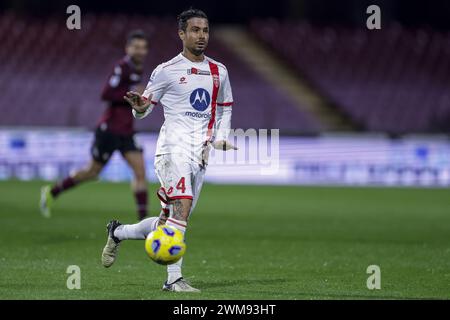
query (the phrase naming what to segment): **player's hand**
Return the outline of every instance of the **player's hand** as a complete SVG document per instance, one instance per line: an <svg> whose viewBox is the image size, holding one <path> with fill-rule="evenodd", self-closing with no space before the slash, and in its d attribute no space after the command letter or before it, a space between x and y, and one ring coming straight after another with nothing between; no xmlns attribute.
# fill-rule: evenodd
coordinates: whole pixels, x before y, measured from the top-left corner
<svg viewBox="0 0 450 320"><path fill-rule="evenodd" d="M151 99L152 95L150 95L148 99L142 96L137 92L133 91L130 91L125 94L127 95L123 98L129 103L132 108L136 110L136 112L140 113L144 113L148 108L151 104Z"/></svg>
<svg viewBox="0 0 450 320"><path fill-rule="evenodd" d="M208 164L209 156L211 148L212 147L213 147L218 150L226 151L231 149L234 150L238 150L238 147L237 147L233 145L229 142L225 140L218 140L220 141L209 142L211 141L206 141L203 146L202 153L202 164L205 168Z"/></svg>
<svg viewBox="0 0 450 320"><path fill-rule="evenodd" d="M213 147L218 150L226 151L231 149L234 150L238 150L238 148L229 142L225 140L220 140L218 141L214 141L212 144Z"/></svg>
<svg viewBox="0 0 450 320"><path fill-rule="evenodd" d="M208 165L209 155L211 147L211 143L210 141L206 141L203 145L202 152L202 166L205 167Z"/></svg>

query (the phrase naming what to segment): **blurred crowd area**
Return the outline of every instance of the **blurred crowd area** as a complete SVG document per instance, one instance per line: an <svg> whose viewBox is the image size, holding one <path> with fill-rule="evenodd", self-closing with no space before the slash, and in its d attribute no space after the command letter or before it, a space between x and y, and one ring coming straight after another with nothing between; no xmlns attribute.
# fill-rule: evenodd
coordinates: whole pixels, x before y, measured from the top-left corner
<svg viewBox="0 0 450 320"><path fill-rule="evenodd" d="M377 1L382 9L382 30L371 31L365 28L365 8L370 2L348 0L339 3L328 1L281 1L273 9L255 2L228 2L221 7L211 5L205 1L194 2L195 6L203 8L212 19L212 37L206 54L226 64L229 70L236 102L233 117L233 125L238 128L279 128L283 134L316 134L324 131L320 117L301 106L275 84L254 70L241 55L214 33L215 23L225 27L239 25L266 50L275 56L291 69L329 104L329 112L343 115L356 131L381 132L392 134L419 133L448 133L450 126L450 95L447 87L450 80L450 33L441 17L450 11L446 2L394 1ZM65 26L66 13L62 10L69 2L6 1L2 3L0 17L0 84L3 94L0 100L0 126L49 126L94 128L106 104L100 100L100 93L114 64L124 55L124 43L127 32L137 28L144 30L149 39L150 52L145 65L144 85L152 70L160 63L180 53L181 47L176 28L176 14L187 6L180 1L146 5L131 0L127 5L113 1L107 6L81 1L82 13L82 30L68 30ZM163 120L162 108L156 108L153 116L137 124L137 130L158 131Z"/></svg>

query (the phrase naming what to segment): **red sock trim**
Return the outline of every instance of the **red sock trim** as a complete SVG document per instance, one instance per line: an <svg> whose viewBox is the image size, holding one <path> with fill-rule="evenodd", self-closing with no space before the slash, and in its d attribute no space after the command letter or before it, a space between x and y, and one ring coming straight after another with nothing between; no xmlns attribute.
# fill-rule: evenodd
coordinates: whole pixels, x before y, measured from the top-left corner
<svg viewBox="0 0 450 320"><path fill-rule="evenodd" d="M168 218L167 221L171 223L175 224L184 228L188 227L187 226L187 224L185 225L176 220L172 219L173 218Z"/></svg>

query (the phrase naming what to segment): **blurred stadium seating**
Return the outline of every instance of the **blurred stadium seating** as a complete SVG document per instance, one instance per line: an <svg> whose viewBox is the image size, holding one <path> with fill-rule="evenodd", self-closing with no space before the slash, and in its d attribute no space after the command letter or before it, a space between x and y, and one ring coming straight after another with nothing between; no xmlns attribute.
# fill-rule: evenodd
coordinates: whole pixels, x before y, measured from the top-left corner
<svg viewBox="0 0 450 320"><path fill-rule="evenodd" d="M450 127L450 94L447 87L450 82L450 36L443 32L434 32L429 29L407 29L395 24L380 31L372 32L362 29L350 29L342 27L315 27L306 22L282 22L270 19L252 21L251 31L290 64L341 111L348 115L353 122L369 131L396 133L421 132L447 132ZM59 27L61 23L56 17L28 18L6 11L0 17L0 39L3 44L0 48L0 84L3 90L0 106L0 126L79 126L92 128L103 109L100 92L113 63L123 55L123 42L127 31L136 28L144 29L150 38L150 53L144 74L149 75L156 65L173 57L180 49L173 19L113 14L85 14L81 31L71 31ZM273 87L217 39L212 39L208 55L227 63L232 79L236 105L233 122L237 128L278 128L287 133L307 133L320 131L318 120L296 107L294 102ZM138 129L158 131L162 119L162 113L159 107L151 119L138 123Z"/></svg>
<svg viewBox="0 0 450 320"><path fill-rule="evenodd" d="M309 108L304 108L270 77L261 73L237 52L214 28L207 55L227 64L234 93L233 128L280 129L281 135L279 153L274 154L279 171L272 176L260 174L258 164L242 168L233 166L222 173L220 167L210 169L209 181L237 183L316 184L449 185L450 179L448 137L431 135L417 138L408 133L448 133L450 126L450 94L447 87L450 82L450 38L448 32L429 29L407 29L394 24L379 31L369 32L363 28L353 29L341 26L320 27L306 22L269 19L253 20L246 32L258 39L257 44L293 70L330 103L332 112L347 115L351 122L370 132L382 132L375 141L370 135L353 132L343 136L332 133L323 136L323 119ZM0 101L0 179L55 179L84 164L88 159L92 134L85 130L75 133L67 127L93 129L106 105L99 97L113 64L124 55L124 40L130 29L143 28L150 40L150 52L144 71L145 79L158 64L175 56L181 49L174 17L105 13L83 13L81 30L71 31L65 27L65 16L47 15L43 17L25 16L12 11L0 13L0 86L2 90ZM117 154L103 176L111 180L127 180L131 173ZM157 107L150 118L135 123L139 131L159 131L163 118L162 108ZM150 173L156 133L137 136L145 144L147 164ZM406 134L402 139L391 140L383 133ZM319 137L286 137L287 133L296 135L318 133ZM328 151L324 154L314 153L322 148ZM46 127L61 127L53 131Z"/></svg>
<svg viewBox="0 0 450 320"><path fill-rule="evenodd" d="M341 27L317 27L305 22L285 22L269 19L252 21L251 30L256 36L295 68L342 111L349 115L353 121L369 131L386 132L397 134L412 132L448 132L450 128L450 94L448 87L450 80L450 33L434 32L430 29L406 29L397 24L375 31L370 31L364 28L352 29Z"/></svg>
<svg viewBox="0 0 450 320"><path fill-rule="evenodd" d="M2 43L0 50L0 85L3 89L0 107L0 126L78 126L92 128L95 124L103 109L104 104L100 101L100 93L114 62L123 56L124 40L128 31L137 28L144 29L150 40L150 52L146 66L145 77L149 76L153 68L162 62L170 59L181 50L174 19L140 16L109 14L95 15L89 14L83 15L82 29L74 32L60 26L66 22L56 17L36 18L26 18L12 12L5 12L0 17L0 39ZM301 133L318 131L318 126L315 119L297 109L292 101L272 87L254 71L216 39L212 39L208 55L226 63L231 76L236 104L233 119L236 128L280 128L285 132ZM138 129L158 131L162 122L162 110L158 107L151 117L137 123Z"/></svg>

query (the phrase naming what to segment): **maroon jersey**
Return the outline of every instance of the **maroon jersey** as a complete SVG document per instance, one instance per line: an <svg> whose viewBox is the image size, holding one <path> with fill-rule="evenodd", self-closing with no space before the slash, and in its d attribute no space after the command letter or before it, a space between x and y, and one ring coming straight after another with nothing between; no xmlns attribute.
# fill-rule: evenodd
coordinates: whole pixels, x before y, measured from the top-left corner
<svg viewBox="0 0 450 320"><path fill-rule="evenodd" d="M134 64L128 56L124 56L114 67L104 88L101 96L102 100L107 101L108 105L99 122L98 127L116 134L123 135L131 135L134 133L133 118L130 105L123 99L127 91L130 91L132 86L138 84L141 80L142 74L142 70L138 70Z"/></svg>

